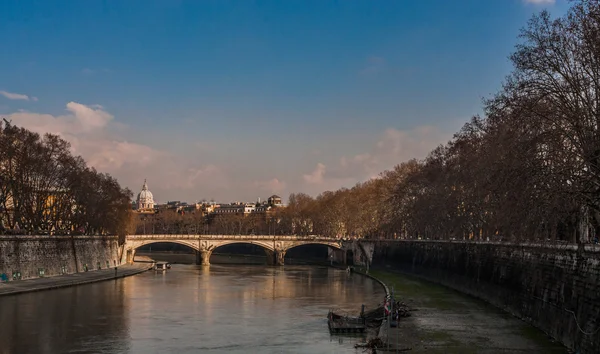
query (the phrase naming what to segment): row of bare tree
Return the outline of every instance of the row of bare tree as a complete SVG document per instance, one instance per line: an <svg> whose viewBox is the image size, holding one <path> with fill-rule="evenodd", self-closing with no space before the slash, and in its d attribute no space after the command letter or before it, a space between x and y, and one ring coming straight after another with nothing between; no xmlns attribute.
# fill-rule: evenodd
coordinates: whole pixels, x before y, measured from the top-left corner
<svg viewBox="0 0 600 354"><path fill-rule="evenodd" d="M319 234L370 237L412 237L454 239L480 239L522 241L560 240L586 242L597 237L600 223L600 5L597 0L575 0L565 16L553 20L546 11L534 16L522 31L519 43L510 58L515 67L496 95L485 101L485 117L474 117L448 143L433 150L425 160L407 162L381 174L380 178L357 185L353 188L323 193L314 199L302 193L290 196L288 211L301 226Z"/></svg>
<svg viewBox="0 0 600 354"><path fill-rule="evenodd" d="M0 126L0 232L19 234L44 234L125 235L131 218L131 192L120 187L119 183L112 177L87 166L82 157L71 155L69 143L56 135L48 134L42 136L26 129L15 126L6 120Z"/></svg>
<svg viewBox="0 0 600 354"><path fill-rule="evenodd" d="M193 212L183 213L176 212L175 210L163 210L154 214L141 214L137 220L133 229L136 234L209 234L242 235L256 234L265 235L274 235L291 234L290 228L283 226L286 224L283 217L285 208L276 208L267 213L231 214L205 214L198 210Z"/></svg>

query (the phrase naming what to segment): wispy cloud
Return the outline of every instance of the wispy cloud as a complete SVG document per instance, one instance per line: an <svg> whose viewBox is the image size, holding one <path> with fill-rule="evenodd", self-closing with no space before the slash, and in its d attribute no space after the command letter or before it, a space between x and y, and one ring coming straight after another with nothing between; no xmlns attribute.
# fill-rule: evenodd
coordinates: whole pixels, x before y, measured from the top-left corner
<svg viewBox="0 0 600 354"><path fill-rule="evenodd" d="M0 95L1 95L8 99L13 100L24 100L29 101L29 100L33 101L37 101L39 99L36 97L30 96L23 94L13 93L6 91L4 91L0 90Z"/></svg>
<svg viewBox="0 0 600 354"><path fill-rule="evenodd" d="M90 76L99 73L110 73L111 71L111 70L106 68L100 69L84 68L81 70L81 74L85 76Z"/></svg>
<svg viewBox="0 0 600 354"><path fill-rule="evenodd" d="M310 184L314 184L318 185L323 183L326 171L326 167L323 163L318 163L315 169L315 170L308 174L303 174L303 179L306 183Z"/></svg>
<svg viewBox="0 0 600 354"><path fill-rule="evenodd" d="M367 61L360 73L365 76L373 76L385 71L387 66L387 62L385 58L377 56L372 56L368 58L367 57Z"/></svg>
<svg viewBox="0 0 600 354"><path fill-rule="evenodd" d="M254 185L258 190L266 192L270 194L273 193L280 193L285 190L287 185L284 181L280 180L277 178L273 178L268 180L262 181L255 181Z"/></svg>
<svg viewBox="0 0 600 354"><path fill-rule="evenodd" d="M312 172L302 175L303 186L301 190L314 195L326 190L333 190L343 187L350 187L356 183L377 177L380 173L412 158L423 158L438 145L446 142L452 137L452 133L443 131L436 127L430 126L420 126L409 130L387 129L374 144L370 150L352 156L341 156L336 163L328 164L318 163Z"/></svg>
<svg viewBox="0 0 600 354"><path fill-rule="evenodd" d="M544 4L553 4L557 1L555 0L523 0L524 3L529 4L539 4L537 5Z"/></svg>

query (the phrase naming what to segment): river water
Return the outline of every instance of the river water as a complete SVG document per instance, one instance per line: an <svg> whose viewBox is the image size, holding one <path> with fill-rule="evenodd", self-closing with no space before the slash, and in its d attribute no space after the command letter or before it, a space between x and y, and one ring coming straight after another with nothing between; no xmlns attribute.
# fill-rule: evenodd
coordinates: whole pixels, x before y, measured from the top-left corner
<svg viewBox="0 0 600 354"><path fill-rule="evenodd" d="M152 271L122 279L80 286L0 298L0 353L179 353L358 353L363 351L354 349L354 344L365 339L358 337L331 337L327 328L326 316L329 309L358 315L362 303L372 310L384 297L384 291L378 283L366 277L326 267L298 266L273 267L250 265L212 265L208 267L176 264L165 273Z"/></svg>

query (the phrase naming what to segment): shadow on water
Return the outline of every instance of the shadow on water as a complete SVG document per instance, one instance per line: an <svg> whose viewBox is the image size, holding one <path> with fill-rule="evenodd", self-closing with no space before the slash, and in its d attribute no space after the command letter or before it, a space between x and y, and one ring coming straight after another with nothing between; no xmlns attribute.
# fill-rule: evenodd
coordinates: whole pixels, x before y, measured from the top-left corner
<svg viewBox="0 0 600 354"><path fill-rule="evenodd" d="M545 353L551 354L568 353L567 349L547 336L541 331L522 321L483 301L442 286L407 275L385 270L372 270L371 274L383 281L395 292L396 298L408 304L414 310L412 317L401 319L398 331L392 331L392 342L397 341L400 346L412 348L411 353Z"/></svg>
<svg viewBox="0 0 600 354"><path fill-rule="evenodd" d="M70 348L77 347L83 343L97 343L97 352L127 352L129 348L129 326L123 314L126 310L128 301L124 281L110 281L99 283L32 293L28 293L0 298L0 354L17 353L66 353Z"/></svg>

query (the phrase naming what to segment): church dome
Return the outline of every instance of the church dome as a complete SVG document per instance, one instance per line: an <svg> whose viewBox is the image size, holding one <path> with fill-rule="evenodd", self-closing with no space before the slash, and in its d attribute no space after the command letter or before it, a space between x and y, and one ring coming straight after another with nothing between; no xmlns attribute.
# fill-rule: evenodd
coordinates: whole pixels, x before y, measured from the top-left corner
<svg viewBox="0 0 600 354"><path fill-rule="evenodd" d="M145 179L141 192L138 194L137 199L137 205L138 209L153 209L155 204L153 199L153 195L149 189Z"/></svg>

